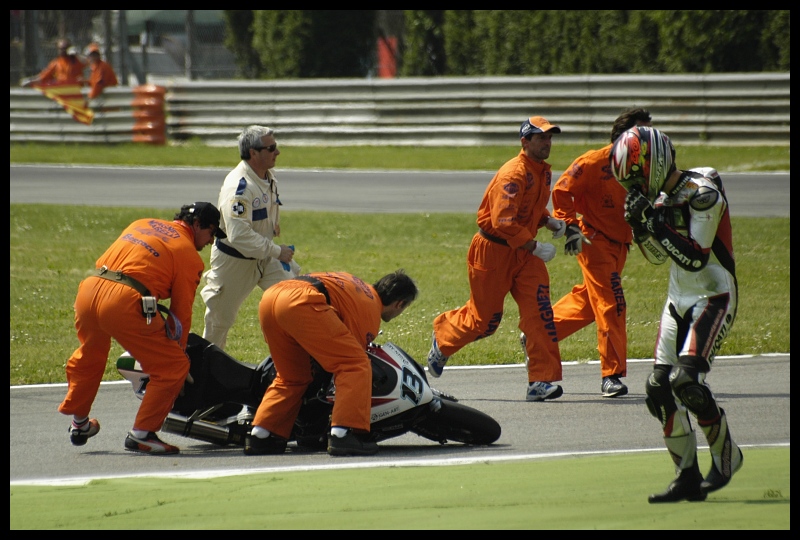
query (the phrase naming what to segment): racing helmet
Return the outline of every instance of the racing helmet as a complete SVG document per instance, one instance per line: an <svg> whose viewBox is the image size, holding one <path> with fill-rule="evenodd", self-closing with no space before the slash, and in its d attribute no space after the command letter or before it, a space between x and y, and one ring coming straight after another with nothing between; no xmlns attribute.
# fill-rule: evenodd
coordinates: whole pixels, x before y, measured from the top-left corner
<svg viewBox="0 0 800 540"><path fill-rule="evenodd" d="M668 136L654 128L643 126L637 126L629 129L619 136L613 145L610 156L610 162L612 173L619 183L628 191L637 186L650 201L655 200L667 179L675 169L675 150Z"/></svg>

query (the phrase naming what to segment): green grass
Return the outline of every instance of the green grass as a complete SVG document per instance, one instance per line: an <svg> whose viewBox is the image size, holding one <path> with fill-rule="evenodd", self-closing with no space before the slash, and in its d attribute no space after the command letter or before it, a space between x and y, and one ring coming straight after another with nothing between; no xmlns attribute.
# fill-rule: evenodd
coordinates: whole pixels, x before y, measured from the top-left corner
<svg viewBox="0 0 800 540"><path fill-rule="evenodd" d="M305 272L346 270L372 282L388 272L402 267L418 282L420 297L402 316L384 325L381 339L394 341L422 363L429 347L432 319L441 312L461 306L469 297L465 256L474 231L474 214L343 214L287 210L282 213L283 243L297 245L297 260ZM79 281L92 271L96 259L130 222L143 216L171 218L174 210L14 204L10 205L10 384L27 384L65 382L64 364L78 343L74 333L72 306ZM737 320L719 354L724 355L790 352L787 298L790 285L789 258L790 218L738 218L732 219L741 292ZM667 287L668 265L653 267L635 250L631 253L622 279L628 308L629 358L650 358ZM509 295L503 320L495 336L469 345L451 359L451 365L518 364L524 360L518 342L518 310ZM228 352L242 361L257 363L268 354L258 323L257 306L261 293L257 288L244 303L228 340ZM553 299L558 299L582 279L576 259L563 255L563 241L556 241L560 254L548 264ZM595 324L560 342L562 358L567 361L597 360ZM191 330L202 335L204 303L197 293ZM112 361L108 363L105 380L119 380ZM208 247L201 254L208 268ZM122 351L115 343L111 358ZM764 230L769 230L770 242L764 242Z"/></svg>
<svg viewBox="0 0 800 540"><path fill-rule="evenodd" d="M402 316L383 326L385 339L395 341L416 358L423 359L427 352L432 319L440 312L461 306L469 296L466 272L466 252L474 230L474 214L358 215L283 210L281 242L297 245L297 259L305 271L346 270L371 280L403 266L422 289L419 300ZM72 305L78 282L94 267L94 261L129 222L143 216L171 218L173 211L139 208L110 209L32 205L10 205L11 360L11 384L63 382L63 365L78 342L74 335ZM754 354L789 351L788 315L786 299L789 289L789 219L733 218L740 295L738 319L719 354ZM282 147L278 167L404 169L491 170L517 152L517 148L452 146L447 148L407 147ZM207 147L194 143L176 146L11 143L11 163L45 163L231 167L238 159L236 149ZM629 358L650 358L666 290L668 266L653 267L635 249L630 255L623 279L628 309ZM679 147L681 166L714 164L724 171L789 170L789 147ZM503 321L494 337L471 344L450 361L455 365L520 363L523 357L517 342L517 308L509 296ZM244 361L259 362L268 352L261 338L256 311L261 291L254 291L243 306L228 339L228 352ZM552 299L556 300L582 279L576 260L563 254L549 263ZM561 342L563 360L592 360L597 358L594 324ZM550 160L555 170L566 168L573 158L590 147L554 145ZM204 304L197 294L191 330L201 334ZM105 378L118 378L110 362ZM770 230L769 242L765 242L763 230ZM209 249L202 253L208 267Z"/></svg>
<svg viewBox="0 0 800 540"><path fill-rule="evenodd" d="M666 452L437 467L403 467L258 474L199 480L153 478L95 480L84 486L10 487L10 529L97 529L120 530L179 529L481 529L686 530L693 529L788 530L790 526L790 448L748 448L746 465L726 488L709 496L708 502L648 506L646 495L664 489L672 478L672 467ZM173 212L143 208L105 209L48 205L10 205L10 384L64 382L64 363L76 345L71 308L78 283L94 265L94 261L129 222L144 215L171 218ZM442 310L460 306L468 297L465 255L474 227L474 214L374 216L287 211L282 214L284 242L298 245L298 259L305 271L345 269L370 280L403 266L420 284L421 298L402 316L384 326L385 336L421 360L428 349L431 319ZM733 218L740 291L738 320L719 354L789 353L789 219ZM492 170L516 152L516 148L454 147L444 149L399 147L330 148L283 148L278 167L462 170ZM179 147L11 144L11 162L232 167L238 159L235 150L186 145ZM667 283L667 269L649 266L637 252L630 255L623 282L628 304L630 357L650 357ZM789 148L731 148L687 147L678 149L682 168L712 164L722 171L789 171ZM515 305L509 299L504 320L495 336L467 347L451 360L453 364L520 363ZM257 320L258 291L247 300L229 338L229 353L245 361L257 362L266 355ZM554 299L565 293L581 276L575 259L561 255L549 263ZM560 343L565 360L596 358L594 328L590 327ZM555 170L562 170L587 147L555 146L550 160ZM201 333L203 305L197 298L192 329ZM105 379L119 379L110 360ZM701 469L706 471L708 454L701 452Z"/></svg>
<svg viewBox="0 0 800 540"><path fill-rule="evenodd" d="M569 459L547 459L433 467L397 467L320 471L276 472L207 479L177 479L151 478L92 480L88 485L47 487L19 486L10 487L10 529L89 530L215 529L328 530L346 529L429 530L503 529L550 530L790 530L790 448L745 448L746 464L726 488L710 495L705 503L647 504L647 494L663 491L672 478L672 467L666 451ZM705 451L700 459L709 459Z"/></svg>
<svg viewBox="0 0 800 540"><path fill-rule="evenodd" d="M495 170L504 162L519 152L519 146L458 146L458 134L454 134L452 147L391 146L365 146L357 147L313 146L281 147L276 168L333 168L431 170ZM218 167L232 168L240 159L233 140L230 147L209 147L194 143L179 145L154 146L130 143L115 145L32 143L10 143L10 163L110 164L115 165ZM712 165L722 172L788 171L790 167L790 147L692 146L678 147L678 165L683 168ZM565 170L575 157L590 149L606 145L605 140L589 145L561 145L556 137L549 160L555 172Z"/></svg>

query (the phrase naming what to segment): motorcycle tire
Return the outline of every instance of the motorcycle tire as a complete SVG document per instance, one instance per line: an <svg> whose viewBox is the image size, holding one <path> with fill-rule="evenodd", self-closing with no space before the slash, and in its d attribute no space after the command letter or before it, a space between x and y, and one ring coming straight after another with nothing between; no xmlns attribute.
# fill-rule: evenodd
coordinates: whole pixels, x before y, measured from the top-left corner
<svg viewBox="0 0 800 540"><path fill-rule="evenodd" d="M420 436L444 444L449 441L472 445L489 445L498 440L501 434L501 427L498 422L488 415L482 412L460 403L441 399L441 406L438 410L427 415L426 419L413 427L411 431Z"/></svg>

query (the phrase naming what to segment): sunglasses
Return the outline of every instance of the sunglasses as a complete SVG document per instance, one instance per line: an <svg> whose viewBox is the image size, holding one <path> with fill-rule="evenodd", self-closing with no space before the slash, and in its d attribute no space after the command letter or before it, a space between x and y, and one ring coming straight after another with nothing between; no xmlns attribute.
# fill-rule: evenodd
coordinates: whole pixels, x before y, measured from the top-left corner
<svg viewBox="0 0 800 540"><path fill-rule="evenodd" d="M266 150L271 153L275 152L277 148L277 143L275 143L271 145L266 147L258 147L252 149L256 151Z"/></svg>

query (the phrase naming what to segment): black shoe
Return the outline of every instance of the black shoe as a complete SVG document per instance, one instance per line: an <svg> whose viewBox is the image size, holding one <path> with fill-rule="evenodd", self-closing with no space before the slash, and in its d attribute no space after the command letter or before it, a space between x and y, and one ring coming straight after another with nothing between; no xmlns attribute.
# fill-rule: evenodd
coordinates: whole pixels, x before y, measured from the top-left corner
<svg viewBox="0 0 800 540"><path fill-rule="evenodd" d="M82 428L78 428L73 424L70 425L69 431L71 443L76 446L81 446L87 443L88 439L96 435L100 429L100 423L95 419L89 419L87 423Z"/></svg>
<svg viewBox="0 0 800 540"><path fill-rule="evenodd" d="M329 436L327 450L330 456L363 455L375 455L378 451L378 447L377 443L366 440L366 436L355 434L352 430L348 430L344 437L338 437L333 435Z"/></svg>
<svg viewBox="0 0 800 540"><path fill-rule="evenodd" d="M658 503L677 502L683 500L694 502L705 501L707 494L701 490L701 483L703 479L696 460L694 466L687 469L682 470L678 476L668 487L663 493L650 495L648 498L648 503Z"/></svg>
<svg viewBox="0 0 800 540"><path fill-rule="evenodd" d="M602 397L618 397L626 395L628 392L628 388L619 380L619 376L613 374L612 376L604 377L601 385Z"/></svg>
<svg viewBox="0 0 800 540"><path fill-rule="evenodd" d="M261 438L248 434L245 438L244 454L249 455L279 455L285 452L287 445L287 441L271 434L265 438Z"/></svg>

